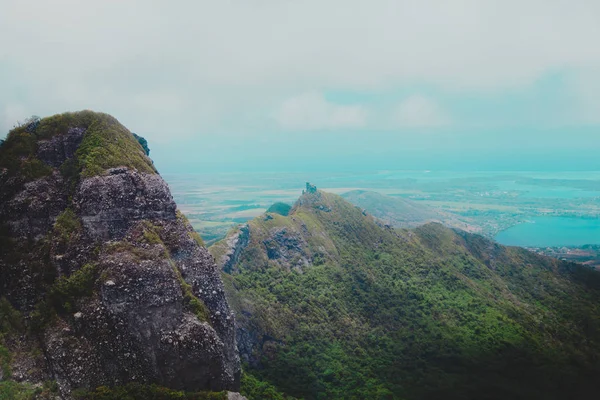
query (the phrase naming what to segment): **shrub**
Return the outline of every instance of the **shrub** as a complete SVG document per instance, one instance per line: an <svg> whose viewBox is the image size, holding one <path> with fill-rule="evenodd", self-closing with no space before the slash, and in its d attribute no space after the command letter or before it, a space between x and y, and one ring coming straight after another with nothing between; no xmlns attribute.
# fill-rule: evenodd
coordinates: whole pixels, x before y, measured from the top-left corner
<svg viewBox="0 0 600 400"><path fill-rule="evenodd" d="M3 296L0 300L0 334L5 333L16 331L22 331L24 327L21 313L13 308L10 302Z"/></svg>
<svg viewBox="0 0 600 400"><path fill-rule="evenodd" d="M54 232L63 242L68 243L71 239L73 235L80 231L81 227L81 224L77 216L71 208L67 208L58 216L54 225Z"/></svg>
<svg viewBox="0 0 600 400"><path fill-rule="evenodd" d="M292 207L289 205L285 203L281 202L277 202L269 207L266 212L269 213L275 213L280 215L285 216L289 215L289 213Z"/></svg>
<svg viewBox="0 0 600 400"><path fill-rule="evenodd" d="M50 290L49 295L50 304L60 311L71 312L73 306L79 298L91 296L93 294L95 282L97 277L97 267L93 264L86 264L68 277L61 277L56 281Z"/></svg>
<svg viewBox="0 0 600 400"><path fill-rule="evenodd" d="M278 391L274 386L267 382L263 381L248 373L244 372L241 378L241 384L240 393L250 400L294 400L294 398L286 395Z"/></svg>
<svg viewBox="0 0 600 400"><path fill-rule="evenodd" d="M148 143L146 139L134 133L133 134L133 135L140 144L145 152L146 155L148 156L150 152L150 150L148 146Z"/></svg>

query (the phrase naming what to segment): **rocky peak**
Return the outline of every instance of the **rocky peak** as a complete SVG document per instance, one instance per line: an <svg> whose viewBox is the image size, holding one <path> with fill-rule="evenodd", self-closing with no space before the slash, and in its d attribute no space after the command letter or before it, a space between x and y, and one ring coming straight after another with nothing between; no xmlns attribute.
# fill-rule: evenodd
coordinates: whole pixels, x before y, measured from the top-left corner
<svg viewBox="0 0 600 400"><path fill-rule="evenodd" d="M306 188L307 189L303 190L303 194L306 193L315 193L317 192L317 188L316 186L311 184L308 182L306 182Z"/></svg>
<svg viewBox="0 0 600 400"><path fill-rule="evenodd" d="M238 390L240 366L235 344L234 317L226 300L218 268L187 220L177 209L168 187L134 136L114 118L105 114L84 111L59 115L39 120L36 126L12 130L0 149L0 300L20 318L11 328L4 325L0 345L11 355L9 365L13 379L34 383L55 379L63 397L68 398L72 389L91 389L101 386L121 385L130 382L151 383L181 390Z"/></svg>

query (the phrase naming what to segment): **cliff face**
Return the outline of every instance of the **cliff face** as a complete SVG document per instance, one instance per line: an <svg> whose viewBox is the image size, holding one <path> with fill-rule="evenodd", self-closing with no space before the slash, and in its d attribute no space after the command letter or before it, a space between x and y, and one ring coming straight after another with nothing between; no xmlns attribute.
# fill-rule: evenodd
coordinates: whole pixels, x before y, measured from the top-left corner
<svg viewBox="0 0 600 400"><path fill-rule="evenodd" d="M242 251L247 247L249 240L249 227L246 223L229 232L225 238L210 248L210 252L214 257L219 267L224 271L230 274L237 264Z"/></svg>
<svg viewBox="0 0 600 400"><path fill-rule="evenodd" d="M109 115L81 112L43 119L33 130L29 127L14 130L0 149L0 293L5 311L14 317L0 326L3 330L0 344L10 355L5 362L13 379L34 382L50 379L56 380L62 393L66 395L73 389L117 385L130 382L153 383L181 390L238 390L240 366L235 343L234 317L227 303L219 273L212 258L184 216L178 212L167 185L158 174L133 135Z"/></svg>

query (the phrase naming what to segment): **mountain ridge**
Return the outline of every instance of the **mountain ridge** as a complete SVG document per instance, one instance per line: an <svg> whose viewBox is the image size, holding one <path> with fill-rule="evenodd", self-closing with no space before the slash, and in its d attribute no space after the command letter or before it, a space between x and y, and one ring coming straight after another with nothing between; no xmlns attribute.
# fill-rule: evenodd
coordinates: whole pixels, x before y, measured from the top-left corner
<svg viewBox="0 0 600 400"><path fill-rule="evenodd" d="M548 398L581 397L599 390L591 377L600 370L596 358L600 351L599 275L585 267L539 256L523 249L505 247L479 236L431 223L412 229L393 229L336 195L319 191L302 194L287 217L268 213L249 222L246 247L237 250L237 261L223 277L228 297L238 317L238 349L250 372L290 395L305 398L482 398L532 398L542 394ZM213 255L227 253L218 243L209 249Z"/></svg>

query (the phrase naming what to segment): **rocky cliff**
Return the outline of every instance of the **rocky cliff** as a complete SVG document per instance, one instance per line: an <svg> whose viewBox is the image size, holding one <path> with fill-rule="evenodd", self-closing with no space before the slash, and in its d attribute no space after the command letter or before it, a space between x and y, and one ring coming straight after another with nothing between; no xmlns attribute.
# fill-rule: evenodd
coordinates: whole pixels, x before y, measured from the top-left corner
<svg viewBox="0 0 600 400"><path fill-rule="evenodd" d="M249 240L249 227L246 223L231 230L225 238L210 248L210 251L220 268L230 274L237 264L241 254L248 244Z"/></svg>
<svg viewBox="0 0 600 400"><path fill-rule="evenodd" d="M55 379L62 395L68 398L72 390L120 385L131 382L150 383L181 390L238 390L240 366L235 343L234 317L227 303L220 275L212 257L183 215L178 212L167 185L159 175L135 137L116 120L108 115L85 111L54 116L13 130L0 148L0 348L1 378L34 383Z"/></svg>

